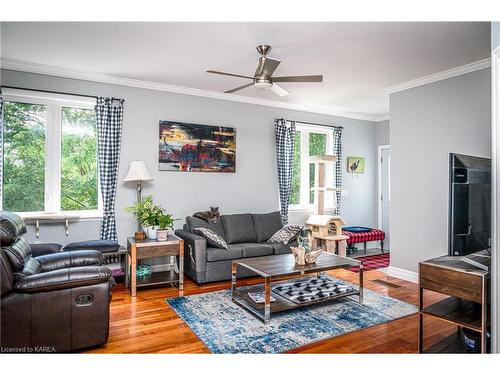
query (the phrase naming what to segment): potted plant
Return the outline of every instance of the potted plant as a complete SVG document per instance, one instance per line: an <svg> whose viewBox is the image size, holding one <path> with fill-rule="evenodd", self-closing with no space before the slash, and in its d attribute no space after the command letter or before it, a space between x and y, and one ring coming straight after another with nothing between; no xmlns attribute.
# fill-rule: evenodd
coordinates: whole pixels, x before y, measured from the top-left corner
<svg viewBox="0 0 500 375"><path fill-rule="evenodd" d="M173 222L174 220L170 214L166 214L162 207L154 204L152 196L151 195L143 198L133 206L125 208L126 210L134 215L146 233L147 237L152 240L156 240L158 235L158 230L167 232L162 234L163 241L166 240L166 236L168 236L168 228L173 228Z"/></svg>
<svg viewBox="0 0 500 375"><path fill-rule="evenodd" d="M173 230L173 224L174 220L172 216L169 214L162 213L159 217L158 224L159 228L157 230L157 240L160 241L166 241L168 237L169 228Z"/></svg>

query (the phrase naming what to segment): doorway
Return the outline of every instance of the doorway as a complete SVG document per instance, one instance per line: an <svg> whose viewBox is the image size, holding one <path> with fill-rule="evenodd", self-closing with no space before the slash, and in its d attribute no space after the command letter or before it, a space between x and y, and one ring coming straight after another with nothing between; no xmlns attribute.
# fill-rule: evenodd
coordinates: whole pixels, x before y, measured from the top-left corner
<svg viewBox="0 0 500 375"><path fill-rule="evenodd" d="M390 251L390 202L391 198L390 181L390 145L383 145L378 147L378 228L384 231L386 235L384 243L384 250Z"/></svg>

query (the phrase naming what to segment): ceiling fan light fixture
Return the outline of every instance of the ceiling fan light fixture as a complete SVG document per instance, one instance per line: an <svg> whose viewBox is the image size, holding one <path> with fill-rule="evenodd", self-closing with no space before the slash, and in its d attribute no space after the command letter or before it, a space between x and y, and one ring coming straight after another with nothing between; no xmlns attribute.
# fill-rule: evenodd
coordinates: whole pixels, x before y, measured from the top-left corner
<svg viewBox="0 0 500 375"><path fill-rule="evenodd" d="M254 85L255 88L260 89L262 90L271 88L272 87L272 83L268 81L265 81L261 82L255 82Z"/></svg>

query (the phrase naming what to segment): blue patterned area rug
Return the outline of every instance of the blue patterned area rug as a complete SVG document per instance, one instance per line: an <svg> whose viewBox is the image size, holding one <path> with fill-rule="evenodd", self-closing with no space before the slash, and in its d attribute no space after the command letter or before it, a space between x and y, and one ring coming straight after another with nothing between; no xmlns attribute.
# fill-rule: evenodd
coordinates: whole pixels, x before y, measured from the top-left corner
<svg viewBox="0 0 500 375"><path fill-rule="evenodd" d="M184 297L170 298L166 301L210 350L214 353L279 353L311 343L384 323L416 313L417 309L415 306L369 290L365 288L363 306L356 301L357 296L336 301L273 314L267 326L253 315L232 302L230 290L225 290ZM343 285L351 285L330 276L329 278Z"/></svg>

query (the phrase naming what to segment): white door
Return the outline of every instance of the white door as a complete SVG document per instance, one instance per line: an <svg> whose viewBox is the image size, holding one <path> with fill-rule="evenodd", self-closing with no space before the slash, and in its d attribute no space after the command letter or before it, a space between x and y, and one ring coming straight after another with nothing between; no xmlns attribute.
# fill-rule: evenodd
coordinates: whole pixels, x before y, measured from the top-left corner
<svg viewBox="0 0 500 375"><path fill-rule="evenodd" d="M381 229L385 231L386 235L384 243L384 249L389 251L390 247L390 234L389 230L390 216L390 180L390 148L381 148L381 174L380 195L381 205L380 203L381 211L381 220L380 224Z"/></svg>

